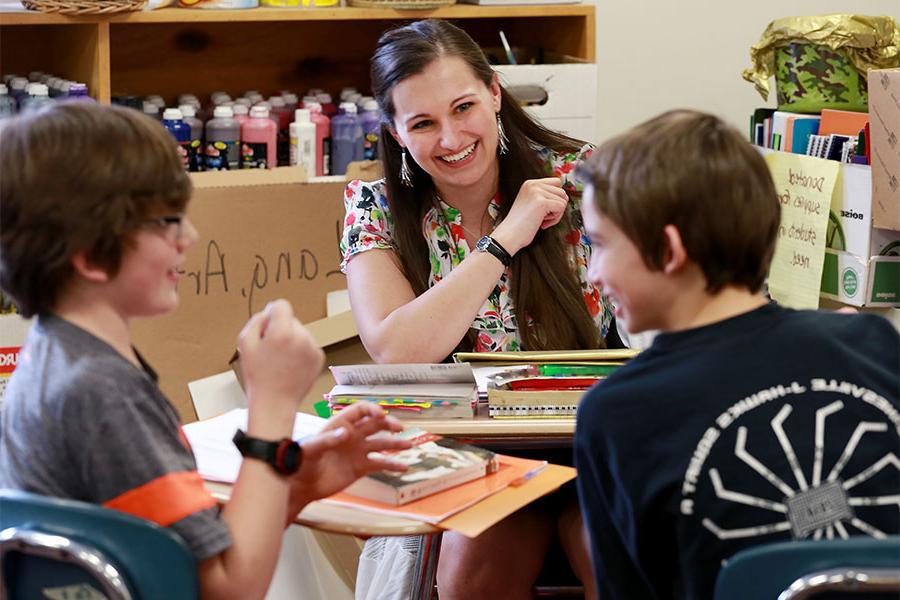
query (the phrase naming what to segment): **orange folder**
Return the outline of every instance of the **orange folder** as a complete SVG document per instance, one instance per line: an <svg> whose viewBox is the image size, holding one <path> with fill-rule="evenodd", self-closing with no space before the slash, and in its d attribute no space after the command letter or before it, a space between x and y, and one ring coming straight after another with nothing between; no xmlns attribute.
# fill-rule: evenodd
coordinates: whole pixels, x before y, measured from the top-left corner
<svg viewBox="0 0 900 600"><path fill-rule="evenodd" d="M821 118L818 135L823 136L827 136L831 134L836 134L857 137L860 131L864 129L869 120L869 114L867 113L828 109L822 109Z"/></svg>

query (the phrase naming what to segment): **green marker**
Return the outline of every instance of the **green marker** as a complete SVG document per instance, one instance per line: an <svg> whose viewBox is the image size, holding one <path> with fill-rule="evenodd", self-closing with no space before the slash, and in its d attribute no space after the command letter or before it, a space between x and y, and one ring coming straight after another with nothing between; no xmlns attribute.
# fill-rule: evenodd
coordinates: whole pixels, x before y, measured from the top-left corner
<svg viewBox="0 0 900 600"><path fill-rule="evenodd" d="M606 376L610 374L620 366L618 365L575 365L553 364L539 364L540 375L545 376L596 376L594 377Z"/></svg>

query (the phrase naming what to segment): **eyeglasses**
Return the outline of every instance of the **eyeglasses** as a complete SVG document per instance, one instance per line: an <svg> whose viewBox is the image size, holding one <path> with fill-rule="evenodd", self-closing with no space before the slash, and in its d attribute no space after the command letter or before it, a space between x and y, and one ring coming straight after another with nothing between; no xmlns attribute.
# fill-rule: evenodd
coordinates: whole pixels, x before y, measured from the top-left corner
<svg viewBox="0 0 900 600"><path fill-rule="evenodd" d="M145 220L141 223L147 227L157 228L161 230L168 241L174 243L180 240L182 235L182 228L184 215L171 215Z"/></svg>

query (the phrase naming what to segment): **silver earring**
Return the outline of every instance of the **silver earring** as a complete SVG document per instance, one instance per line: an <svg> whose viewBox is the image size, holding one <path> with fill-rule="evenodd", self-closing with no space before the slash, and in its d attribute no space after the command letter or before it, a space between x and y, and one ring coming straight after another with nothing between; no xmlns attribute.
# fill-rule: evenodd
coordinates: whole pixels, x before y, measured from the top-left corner
<svg viewBox="0 0 900 600"><path fill-rule="evenodd" d="M404 147L401 154L401 166L399 175L402 184L408 187L413 187L412 178L412 171L408 164L407 159L407 155Z"/></svg>
<svg viewBox="0 0 900 600"><path fill-rule="evenodd" d="M508 144L509 140L505 133L499 112L495 115L497 116L498 140L498 144L499 154L503 155L508 152Z"/></svg>

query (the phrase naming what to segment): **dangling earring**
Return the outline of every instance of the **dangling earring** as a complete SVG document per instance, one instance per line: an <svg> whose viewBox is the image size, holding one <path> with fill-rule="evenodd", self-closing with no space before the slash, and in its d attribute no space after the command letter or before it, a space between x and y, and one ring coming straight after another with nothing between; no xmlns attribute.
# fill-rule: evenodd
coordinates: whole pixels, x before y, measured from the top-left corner
<svg viewBox="0 0 900 600"><path fill-rule="evenodd" d="M508 144L509 140L505 133L499 112L495 114L497 117L498 139L498 146L499 154L503 155L508 152Z"/></svg>
<svg viewBox="0 0 900 600"><path fill-rule="evenodd" d="M406 149L404 148L402 149L401 158L400 179L402 184L408 187L413 187L412 178L412 171L408 164L407 160Z"/></svg>

